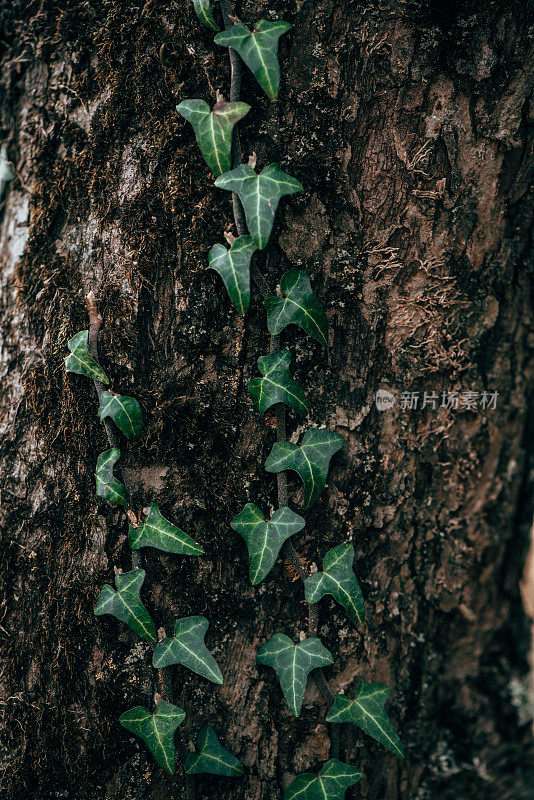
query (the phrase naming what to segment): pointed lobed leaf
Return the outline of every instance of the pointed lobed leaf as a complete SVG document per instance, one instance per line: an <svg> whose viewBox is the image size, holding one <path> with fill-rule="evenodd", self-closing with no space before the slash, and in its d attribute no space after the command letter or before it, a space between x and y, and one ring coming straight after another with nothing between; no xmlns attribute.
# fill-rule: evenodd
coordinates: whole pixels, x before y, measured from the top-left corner
<svg viewBox="0 0 534 800"><path fill-rule="evenodd" d="M322 429L313 429L306 432L300 446L290 442L279 442L275 443L265 463L265 469L269 472L278 472L286 470L296 471L303 483L303 506L306 510L316 501L325 485L331 458L344 444L343 438L340 434Z"/></svg>
<svg viewBox="0 0 534 800"><path fill-rule="evenodd" d="M331 759L326 763L318 774L310 773L304 773L298 776L290 785L285 792L283 800L333 800L344 800L347 789L354 785L361 779L362 773L350 765L342 762L337 759Z"/></svg>
<svg viewBox="0 0 534 800"><path fill-rule="evenodd" d="M305 414L310 410L301 387L296 381L291 378L289 371L289 365L291 361L291 353L287 350L282 350L267 356L263 356L258 359L258 368L264 377L251 380L248 385L248 390L258 411L263 413L274 404L284 403L300 413Z"/></svg>
<svg viewBox="0 0 534 800"><path fill-rule="evenodd" d="M214 40L217 44L234 48L251 71L262 88L271 100L275 100L278 95L280 80L280 70L278 58L278 45L280 37L291 29L291 25L283 21L274 21L260 20L251 33L244 24L238 23L231 28L216 35Z"/></svg>
<svg viewBox="0 0 534 800"><path fill-rule="evenodd" d="M67 342L67 346L71 353L64 360L66 372L84 375L105 384L109 383L107 376L98 363L92 357L87 350L88 331L81 331Z"/></svg>
<svg viewBox="0 0 534 800"><path fill-rule="evenodd" d="M177 106L177 110L193 127L198 145L207 164L215 176L219 176L231 170L231 157L232 135L234 125L248 113L250 106L241 102L233 102L227 103L222 100L217 103L211 112L207 103L199 99L186 99Z"/></svg>
<svg viewBox="0 0 534 800"><path fill-rule="evenodd" d="M248 503L240 513L232 521L230 525L245 541L248 549L250 562L249 571L251 583L255 585L262 581L271 570L285 541L292 535L305 528L305 520L287 507L283 507L274 512L270 521L266 521L261 511L256 505Z"/></svg>
<svg viewBox="0 0 534 800"><path fill-rule="evenodd" d="M403 757L403 750L401 742L386 713L384 706L390 695L390 691L387 686L380 684L374 684L361 680L356 690L356 697L352 700L340 694L336 695L334 703L327 716L327 721L338 723L353 723L381 743L398 756Z"/></svg>
<svg viewBox="0 0 534 800"><path fill-rule="evenodd" d="M333 658L317 637L310 637L295 645L290 638L282 634L276 634L258 651L257 659L260 663L273 668L277 673L284 696L293 714L299 716L303 701L308 675L313 669L326 666L333 663Z"/></svg>
<svg viewBox="0 0 534 800"><path fill-rule="evenodd" d="M248 230L259 249L263 249L268 242L272 229L277 208L281 197L301 191L303 187L297 180L283 171L278 164L273 163L264 168L260 174L256 173L249 164L242 164L233 170L222 175L214 182L217 187L237 193L244 209Z"/></svg>
<svg viewBox="0 0 534 800"><path fill-rule="evenodd" d="M201 23L206 27L214 31L219 31L220 29L213 16L212 9L213 4L211 0L193 0L194 9L197 16Z"/></svg>
<svg viewBox="0 0 534 800"><path fill-rule="evenodd" d="M172 704L160 701L154 714L150 714L146 708L140 706L133 708L121 715L119 722L125 729L141 738L146 744L157 763L169 774L175 774L175 759L174 736L176 730L186 717L183 710Z"/></svg>
<svg viewBox="0 0 534 800"><path fill-rule="evenodd" d="M328 322L325 313L312 290L308 274L303 270L292 269L283 274L281 281L281 289L283 297L272 296L263 302L267 312L267 323L269 332L273 335L278 335L288 324L296 324L326 347L327 343Z"/></svg>
<svg viewBox="0 0 534 800"><path fill-rule="evenodd" d="M223 684L223 677L215 660L205 645L204 638L209 625L208 620L202 616L193 616L178 620L175 625L173 638L167 638L156 645L153 656L153 667L159 668L173 664L181 664L211 681L218 684Z"/></svg>
<svg viewBox="0 0 534 800"><path fill-rule="evenodd" d="M244 314L248 310L250 299L250 264L252 256L257 248L250 236L246 235L236 239L229 250L220 244L216 244L210 251L208 258L210 267L220 274L223 280L230 299L240 313Z"/></svg>
<svg viewBox="0 0 534 800"><path fill-rule="evenodd" d="M362 623L365 616L363 596L357 580L353 570L354 554L354 547L350 544L342 544L328 551L323 562L323 571L315 573L305 580L305 594L306 600L309 604L316 603L326 594L332 595L346 610L350 618L355 622Z"/></svg>
<svg viewBox="0 0 534 800"><path fill-rule="evenodd" d="M141 569L135 569L129 572L115 575L116 592L108 585L104 586L97 600L94 613L97 617L106 614L114 616L121 621L126 623L132 630L145 639L153 642L157 640L156 629L148 611L143 604L140 597L140 590L145 578L146 572Z"/></svg>
<svg viewBox="0 0 534 800"><path fill-rule="evenodd" d="M120 458L121 452L119 448L112 448L98 455L96 470L96 492L98 496L120 505L126 505L127 495L125 487L113 474L113 467Z"/></svg>
<svg viewBox="0 0 534 800"><path fill-rule="evenodd" d="M102 420L107 417L111 417L119 429L129 438L138 436L142 430L143 422L141 409L137 400L131 397L122 395L107 391L103 391L98 411L99 418Z"/></svg>
<svg viewBox="0 0 534 800"><path fill-rule="evenodd" d="M139 524L136 528L129 526L129 545L134 551L143 547L153 547L164 552L176 554L191 555L202 555L204 551L191 537L165 519L161 514L157 504L152 504L145 523Z"/></svg>
<svg viewBox="0 0 534 800"><path fill-rule="evenodd" d="M212 727L206 725L200 732L198 739L199 752L191 753L188 757L185 766L186 773L191 774L204 773L232 777L238 777L244 773L243 767L236 757L221 745Z"/></svg>

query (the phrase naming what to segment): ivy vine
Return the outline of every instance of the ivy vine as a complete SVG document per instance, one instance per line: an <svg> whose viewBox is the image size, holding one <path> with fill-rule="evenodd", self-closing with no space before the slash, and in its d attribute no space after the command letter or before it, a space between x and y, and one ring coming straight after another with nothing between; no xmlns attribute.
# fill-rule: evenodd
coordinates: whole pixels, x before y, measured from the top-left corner
<svg viewBox="0 0 534 800"><path fill-rule="evenodd" d="M326 594L333 596L354 624L362 624L365 614L363 596L353 569L354 547L346 541L325 553L322 572L305 567L292 542L305 526L305 519L290 508L286 471L294 471L302 482L304 511L317 501L327 480L331 460L344 444L342 435L322 427L307 429L299 445L286 439L286 406L305 416L310 408L302 387L290 375L291 351L280 348L280 334L292 323L327 348L328 344L328 321L305 270L291 269L280 277L280 292L273 295L252 258L268 244L281 198L304 190L300 182L273 163L256 172L256 155L243 164L236 125L251 109L240 100L241 60L252 73L263 91L274 102L280 89L279 39L292 28L288 22L259 20L251 30L231 14L230 0L219 0L224 30L215 35L215 44L229 48L231 71L230 102L218 92L212 110L204 99L185 99L176 107L179 114L192 125L200 150L215 179L214 186L231 192L237 238L227 233L227 245L215 243L207 256L207 266L218 273L237 312L245 315L251 302L251 274L267 313L269 353L258 358L259 377L249 381L248 391L259 414L274 406L276 417L276 440L265 462L266 471L277 475L278 507L268 520L259 507L250 501L229 524L243 539L249 554L249 578L254 587L267 577L283 549L301 580L308 609L308 633L298 644L279 631L259 648L257 662L276 671L283 696L293 714L299 716L308 679L311 674L329 708L326 719L331 726L332 757L318 773L301 773L286 789L283 800L343 800L346 791L361 778L361 771L339 760L339 724L353 724L402 758L402 745L384 708L390 690L384 685L360 680L353 698L332 693L322 671L335 660L318 636L318 604ZM86 298L91 327L69 339L65 371L92 378L99 401L98 415L106 430L110 448L99 455L96 467L96 495L125 509L130 523L128 540L132 561L131 572L115 571L115 587L104 585L96 602L95 615L110 615L128 626L144 640L154 643L152 663L158 678L153 711L139 706L123 712L119 724L144 742L158 764L169 774L175 773L176 748L185 771L188 800L195 798L194 775L201 773L239 777L245 772L236 757L223 747L212 727L206 726L199 733L197 750L190 752L178 730L187 713L173 704L169 667L181 665L217 685L223 682L222 672L203 641L210 622L200 615L176 620L172 638L158 630L140 596L146 577L139 550L148 546L173 555L202 557L204 550L186 533L163 517L155 503L146 511L145 520L131 508L130 493L120 468L122 440L139 436L144 423L138 400L108 390L109 380L98 361L98 334L102 324L92 292ZM203 25L213 31L221 30L211 0L193 0L194 11Z"/></svg>

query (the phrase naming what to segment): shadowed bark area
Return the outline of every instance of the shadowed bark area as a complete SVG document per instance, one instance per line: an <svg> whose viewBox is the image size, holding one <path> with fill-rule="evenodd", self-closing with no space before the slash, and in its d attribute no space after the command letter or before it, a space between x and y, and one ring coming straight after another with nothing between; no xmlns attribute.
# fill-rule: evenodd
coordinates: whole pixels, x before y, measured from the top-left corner
<svg viewBox="0 0 534 800"><path fill-rule="evenodd" d="M276 499L276 480L262 468L275 438L273 413L258 417L245 388L269 342L258 292L245 319L235 314L218 276L207 268L207 252L232 225L230 196L214 188L189 126L174 110L180 100L229 92L228 55L197 22L191 4L164 0L2 0L0 133L18 175L7 188L0 231L0 430L2 597L0 601L1 791L5 800L66 798L80 800L152 800L184 796L183 772L165 777L141 744L118 726L124 710L153 702L152 648L111 617L95 619L92 608L102 586L131 564L124 513L95 496L94 471L98 454L108 447L90 380L64 372L67 339L88 326L84 295L94 290L104 321L99 343L102 363L116 391L139 398L146 424L140 439L125 447L124 466L138 510L152 502L207 551L201 560L144 551L145 602L157 624L171 632L175 618L201 613L211 621L206 641L226 679L220 688L179 667L174 672L175 702L188 713L181 730L188 741L207 723L247 768L243 780L198 778L198 798L276 800L297 773L318 768L331 752L325 705L310 680L300 718L290 715L273 671L256 663L255 652L277 631L296 639L307 623L302 588L282 560L258 588L249 586L246 547L228 524L248 500L267 511ZM322 424L344 435L346 446L333 460L327 487L294 541L301 557L320 566L328 548L352 540L368 618L358 629L331 599L321 601L319 635L336 660L325 675L333 690L351 693L360 677L392 687L389 713L407 751L402 762L351 726L341 728L341 758L364 769L363 781L346 795L376 800L526 800L532 785L532 738L526 699L528 630L518 594L533 508L528 456L533 379L531 274L532 61L525 5L518 0L453 3L249 0L235 10L247 25L260 18L289 20L294 29L281 40L282 85L278 102L270 103L245 69L242 98L254 108L239 127L245 159L255 150L260 169L274 160L304 184L305 192L282 201L271 244L255 260L274 291L283 270L304 267L331 323L329 355L292 327L281 338L312 407L308 421L289 415L291 434ZM486 393L498 392L496 408L442 408L442 392ZM396 396L392 409L378 411L374 394L383 388ZM292 507L300 512L300 484L290 476ZM417 408L403 407L402 392L418 393Z"/></svg>

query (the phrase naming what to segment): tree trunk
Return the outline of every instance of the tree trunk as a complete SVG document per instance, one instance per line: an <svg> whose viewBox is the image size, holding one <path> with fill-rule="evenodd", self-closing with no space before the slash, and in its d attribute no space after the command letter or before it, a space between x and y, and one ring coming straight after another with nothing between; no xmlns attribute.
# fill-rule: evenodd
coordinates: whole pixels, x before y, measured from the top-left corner
<svg viewBox="0 0 534 800"><path fill-rule="evenodd" d="M211 621L207 641L226 678L220 689L181 668L174 672L175 702L188 713L181 729L189 742L207 722L247 768L244 779L200 777L198 798L278 800L295 774L316 769L332 754L325 705L310 679L301 717L291 716L273 671L256 663L257 649L276 631L296 638L307 624L302 588L282 558L260 587L249 586L246 548L228 524L248 500L267 510L276 505L276 481L262 466L275 438L273 415L254 412L246 387L268 345L264 311L256 291L245 319L234 312L217 274L207 269L207 253L233 221L228 193L217 190L176 104L189 96L213 101L216 88L229 94L228 55L197 22L190 3L164 0L3 0L1 133L18 176L7 186L1 233L1 545L3 596L0 616L3 740L0 752L2 798L143 799L184 797L183 772L166 777L117 718L134 705L151 706L154 688L151 649L112 617L93 617L95 599L116 568L131 569L125 513L95 496L94 473L97 455L108 447L90 380L65 373L66 341L88 325L84 296L92 288L104 318L99 354L115 390L138 397L146 420L143 435L126 449L125 468L138 510L152 502L205 547L206 557L196 560L144 551L145 599L153 617L170 631L176 618L201 613ZM313 410L306 424L290 415L290 434L322 424L343 434L347 444L332 462L328 485L294 542L302 558L319 565L327 549L352 540L367 611L366 624L356 628L330 599L320 603L320 637L336 659L326 676L333 690L351 693L360 677L392 687L388 710L407 751L402 762L352 726L342 727L340 758L363 768L364 778L347 796L383 800L522 800L532 788L532 739L526 699L528 630L518 591L533 510L528 451L533 372L529 283L532 141L527 12L521 0L460 2L246 0L235 11L246 24L262 18L288 19L294 30L281 40L282 87L279 100L271 104L246 72L241 95L253 108L240 127L244 156L256 151L260 169L274 160L302 182L306 191L282 202L270 247L255 261L274 292L281 273L292 266L306 269L331 324L328 355L293 327L282 335ZM374 400L379 388L395 396L394 406L381 411ZM443 393L458 392L464 408L444 408ZM299 511L299 482L289 483L294 508Z"/></svg>

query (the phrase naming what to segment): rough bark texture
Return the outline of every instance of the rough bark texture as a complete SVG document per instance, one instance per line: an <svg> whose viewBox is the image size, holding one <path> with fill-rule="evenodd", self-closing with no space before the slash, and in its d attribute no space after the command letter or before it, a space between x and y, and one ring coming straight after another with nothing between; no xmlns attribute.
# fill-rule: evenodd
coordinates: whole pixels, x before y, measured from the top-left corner
<svg viewBox="0 0 534 800"><path fill-rule="evenodd" d="M188 740L208 721L248 768L246 780L199 779L199 798L278 800L293 774L316 767L330 755L324 705L310 681L301 718L292 718L272 671L255 664L255 651L277 630L296 637L307 624L301 589L281 561L260 588L250 588L245 547L227 524L248 499L266 508L275 500L275 480L262 467L274 439L273 418L259 419L245 390L268 343L263 311L257 296L245 321L232 310L217 274L206 270L208 250L231 224L230 197L214 188L189 127L174 110L179 100L228 90L228 57L198 25L189 3L166 0L3 0L1 127L19 176L7 189L1 232L1 483L2 798L143 799L183 797L183 773L167 778L116 721L125 708L151 703L154 679L149 648L111 617L95 620L92 607L101 586L130 565L124 514L94 497L94 469L98 453L107 447L90 381L63 372L67 338L88 325L83 296L93 288L105 320L100 342L101 358L115 389L139 398L147 423L141 439L127 449L125 465L138 509L152 501L207 549L203 560L146 554L148 607L170 631L175 617L201 612L211 620L208 642L226 677L220 690L181 669L175 672L175 701L189 713L182 729ZM518 589L532 511L527 446L533 370L528 335L532 309L528 275L532 122L529 117L532 68L523 0L457 2L251 1L238 3L237 12L246 23L262 17L287 18L295 27L281 42L282 88L278 103L269 103L246 73L242 97L254 107L241 128L245 154L256 151L260 168L275 160L303 182L306 192L282 203L273 243L257 262L274 289L284 268L305 266L332 324L328 359L310 339L290 330L282 340L295 351L295 371L314 407L307 424L326 425L344 434L347 446L334 460L328 485L296 544L302 556L318 563L330 546L352 539L369 619L357 630L332 602L321 603L320 635L337 659L327 676L333 689L351 691L359 676L392 686L391 716L407 749L402 763L352 727L341 730L341 757L364 768L363 781L349 797L389 800L522 800L532 786L532 740L523 698L528 637ZM401 391L444 391L499 391L497 410L399 409ZM379 387L397 394L396 408L380 413L373 400ZM289 485L298 511L298 482Z"/></svg>

